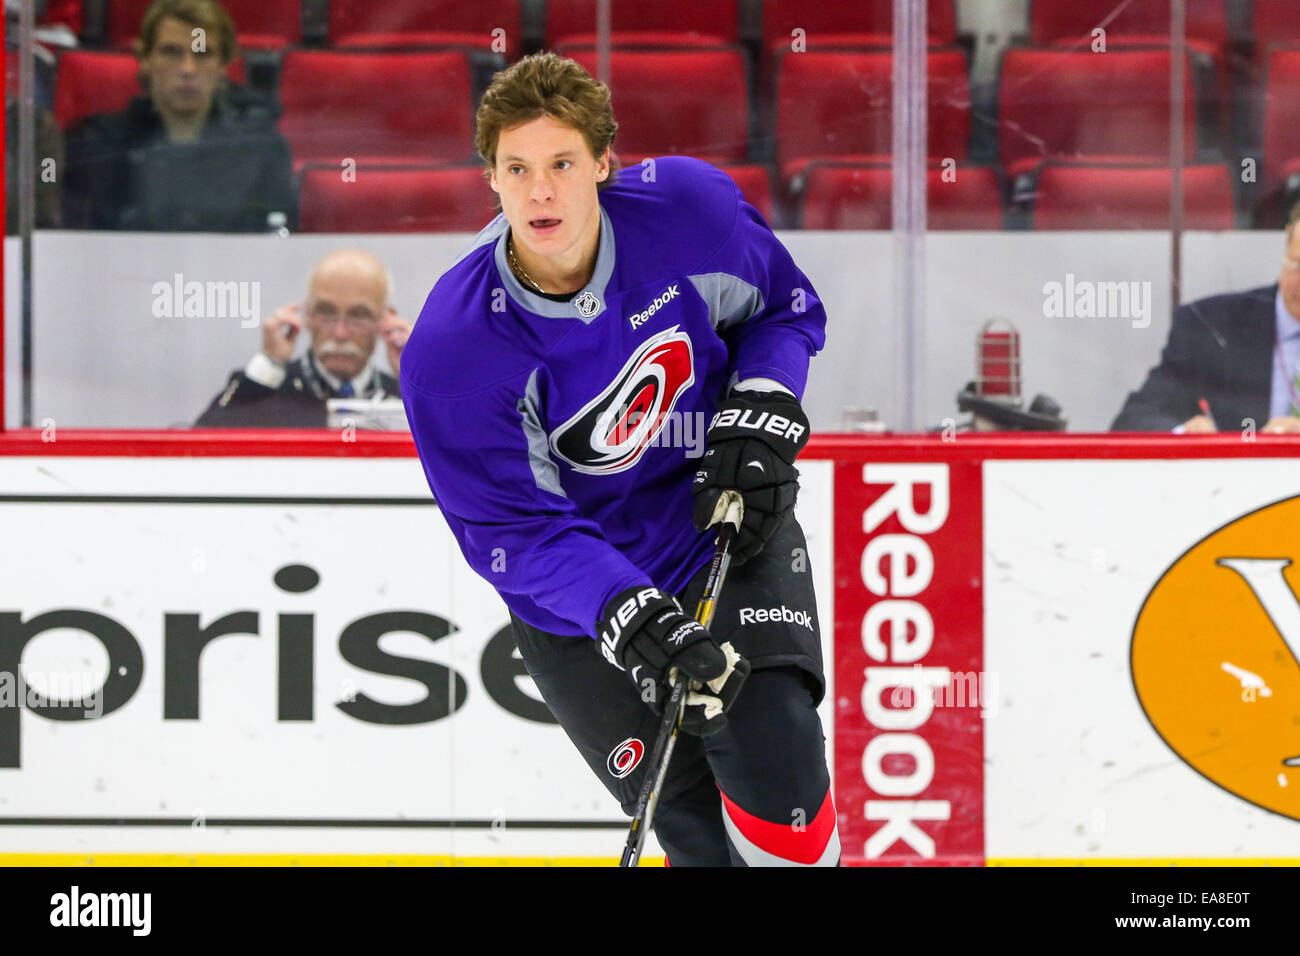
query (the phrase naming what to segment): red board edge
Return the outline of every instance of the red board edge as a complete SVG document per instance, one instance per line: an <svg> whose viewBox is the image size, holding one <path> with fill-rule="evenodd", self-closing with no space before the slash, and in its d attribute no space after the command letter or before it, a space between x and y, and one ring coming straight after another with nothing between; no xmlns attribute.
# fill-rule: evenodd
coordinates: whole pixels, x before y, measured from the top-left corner
<svg viewBox="0 0 1300 956"><path fill-rule="evenodd" d="M1205 436L1179 436L1156 434L1072 434L988 433L945 439L936 435L893 435L877 436L827 433L813 435L801 459L860 460L978 461L988 459L1159 459L1300 458L1300 436L1260 435L1249 441L1237 433ZM0 433L0 456L175 457L414 457L416 448L409 432L358 432L351 434L329 430L251 429L124 430L59 429L51 435L40 429L19 429Z"/></svg>

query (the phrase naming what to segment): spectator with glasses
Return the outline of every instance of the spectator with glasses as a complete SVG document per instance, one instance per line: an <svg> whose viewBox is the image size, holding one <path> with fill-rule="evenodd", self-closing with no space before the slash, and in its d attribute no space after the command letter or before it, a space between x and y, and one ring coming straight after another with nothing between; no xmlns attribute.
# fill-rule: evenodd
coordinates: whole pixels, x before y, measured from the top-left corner
<svg viewBox="0 0 1300 956"><path fill-rule="evenodd" d="M144 14L136 47L143 95L133 98L123 113L91 115L68 133L63 222L67 228L160 231L266 232L271 214L281 212L287 225L294 226L296 215L290 148L276 129L278 107L258 93L230 82L224 73L236 54L236 28L227 11L215 0L156 0Z"/></svg>
<svg viewBox="0 0 1300 956"><path fill-rule="evenodd" d="M401 354L413 324L399 316L392 304L392 275L376 256L356 248L331 252L316 265L309 279L306 302L283 305L262 323L262 347L243 368L232 372L226 385L195 424L199 427L324 427L327 418L326 399L355 397L369 399L400 397L397 378L373 365L374 350L382 338L393 373L399 372ZM309 347L299 359L292 358L302 329L307 328Z"/></svg>
<svg viewBox="0 0 1300 956"><path fill-rule="evenodd" d="M1251 429L1264 433L1300 433L1300 207L1297 203L1288 216L1285 254L1277 284L1243 292L1215 296L1182 306L1176 311L1160 364L1152 369L1142 388L1130 394L1111 431L1170 431L1190 434Z"/></svg>

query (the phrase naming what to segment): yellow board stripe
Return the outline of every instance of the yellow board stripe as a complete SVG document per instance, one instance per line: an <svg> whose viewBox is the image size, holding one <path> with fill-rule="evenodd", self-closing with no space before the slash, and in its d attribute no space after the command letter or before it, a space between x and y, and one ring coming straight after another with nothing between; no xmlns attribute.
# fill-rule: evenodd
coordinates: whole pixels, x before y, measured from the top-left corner
<svg viewBox="0 0 1300 956"><path fill-rule="evenodd" d="M1300 859L1296 858L988 858L986 866L1021 867L1249 867L1291 867L1300 866Z"/></svg>
<svg viewBox="0 0 1300 956"><path fill-rule="evenodd" d="M441 855L259 854L107 853L82 854L60 853L0 853L0 866L9 867L55 866L60 867L93 866L129 867L170 866L246 867L255 866L404 866L493 867L532 867L541 866L564 867L617 867L618 857L484 857ZM663 858L645 857L641 865L663 866Z"/></svg>

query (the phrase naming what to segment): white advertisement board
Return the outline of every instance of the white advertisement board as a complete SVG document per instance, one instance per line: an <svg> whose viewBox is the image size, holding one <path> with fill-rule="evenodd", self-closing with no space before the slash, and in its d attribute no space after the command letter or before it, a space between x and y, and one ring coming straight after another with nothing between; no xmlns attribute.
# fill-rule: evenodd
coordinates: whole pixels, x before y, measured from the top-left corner
<svg viewBox="0 0 1300 956"><path fill-rule="evenodd" d="M1300 759L1300 708L1300 463L1286 459L1171 461L992 461L984 463L985 663L1001 692L995 711L985 722L986 852L989 859L1276 858L1300 856Z"/></svg>
<svg viewBox="0 0 1300 956"><path fill-rule="evenodd" d="M468 568L429 494L417 459L35 459L9 458L0 470L0 500L7 542L0 585L0 672L19 673L42 700L0 709L0 848L3 852L388 853L484 857L617 857L628 821L539 701L512 644L505 607L491 587ZM799 511L808 536L823 620L831 621L829 463L808 462Z"/></svg>
<svg viewBox="0 0 1300 956"><path fill-rule="evenodd" d="M541 705L510 644L504 607L488 584L469 571L435 507L416 459L137 459L4 458L0 494L7 543L0 580L0 675L20 673L38 696L80 699L80 708L0 707L0 854L413 854L429 861L615 858L627 821ZM988 861L1276 859L1300 854L1300 465L1289 459L1196 460L987 461L982 464L983 668L997 699L982 701L983 852ZM799 517L809 538L827 661L834 660L832 461L802 461ZM834 751L833 686L822 709L830 753Z"/></svg>

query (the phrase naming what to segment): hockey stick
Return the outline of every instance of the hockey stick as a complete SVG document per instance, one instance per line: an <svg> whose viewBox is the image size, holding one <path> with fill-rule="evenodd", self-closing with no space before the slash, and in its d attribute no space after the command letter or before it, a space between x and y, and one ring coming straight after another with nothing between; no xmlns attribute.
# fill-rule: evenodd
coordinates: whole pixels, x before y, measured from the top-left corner
<svg viewBox="0 0 1300 956"><path fill-rule="evenodd" d="M637 867L643 847L663 785L685 711L690 681L679 677L666 704L645 781L642 787L619 867ZM743 515L743 499L737 491L723 491L712 515L715 522L721 521L715 552L694 619L707 629L712 621L722 586L729 567L732 540L739 529Z"/></svg>

